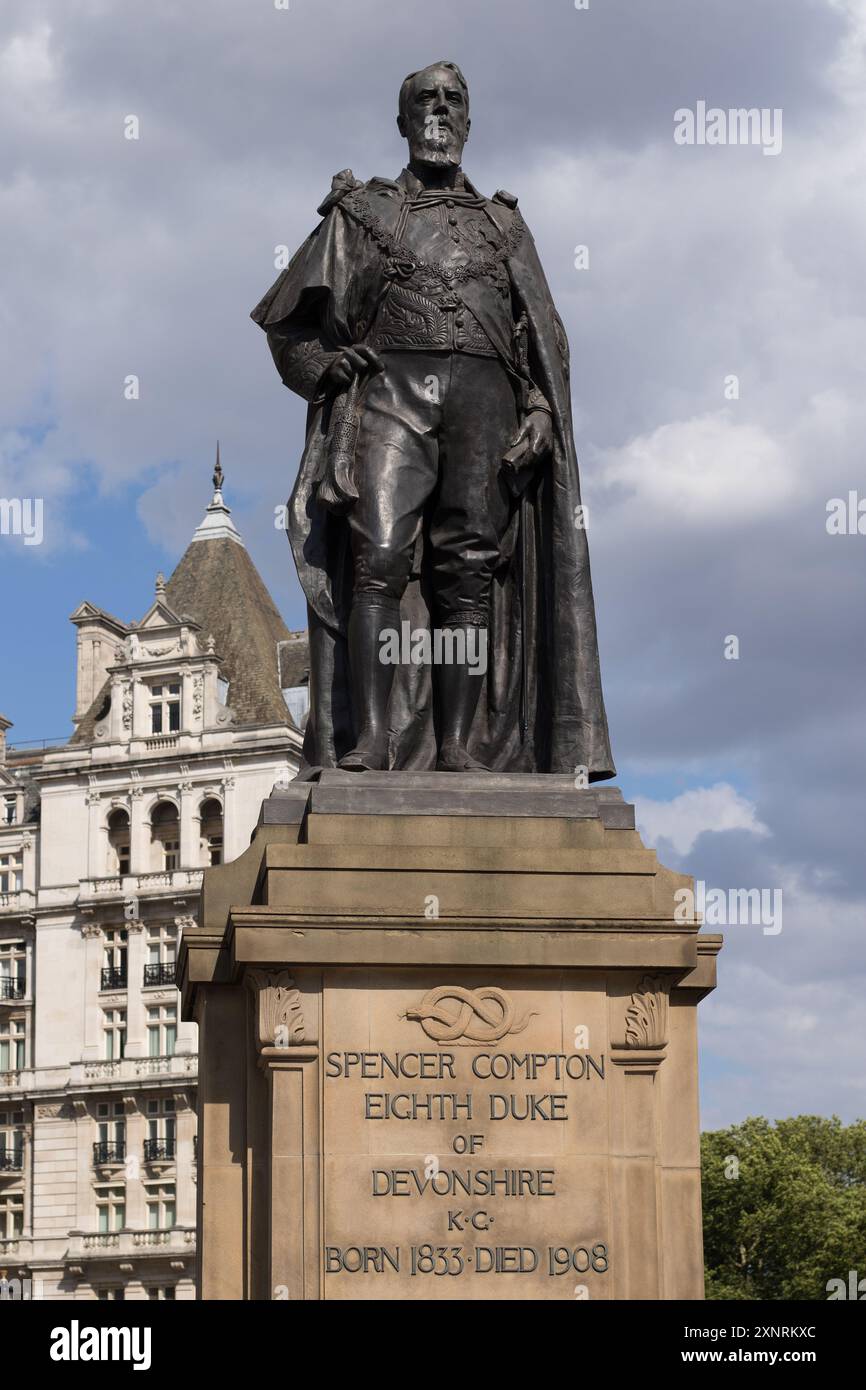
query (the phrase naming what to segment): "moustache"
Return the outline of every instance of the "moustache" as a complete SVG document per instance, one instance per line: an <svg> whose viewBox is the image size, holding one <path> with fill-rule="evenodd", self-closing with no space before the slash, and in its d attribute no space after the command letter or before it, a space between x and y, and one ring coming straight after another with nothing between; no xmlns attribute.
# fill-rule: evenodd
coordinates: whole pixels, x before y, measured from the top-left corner
<svg viewBox="0 0 866 1390"><path fill-rule="evenodd" d="M419 134L419 138L423 143L433 145L442 143L446 141L454 141L458 139L457 133L449 126L441 125L432 129L425 127Z"/></svg>

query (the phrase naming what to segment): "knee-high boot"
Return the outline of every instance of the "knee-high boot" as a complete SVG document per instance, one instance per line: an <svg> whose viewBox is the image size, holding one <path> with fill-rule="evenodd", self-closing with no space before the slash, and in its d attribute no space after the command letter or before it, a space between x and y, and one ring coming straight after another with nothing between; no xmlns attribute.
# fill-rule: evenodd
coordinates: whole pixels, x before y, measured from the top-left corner
<svg viewBox="0 0 866 1390"><path fill-rule="evenodd" d="M349 620L348 638L356 743L355 748L341 759L339 766L347 771L386 770L388 763L388 707L395 667L381 660L382 631L387 628L399 628L399 608L388 604L354 602Z"/></svg>
<svg viewBox="0 0 866 1390"><path fill-rule="evenodd" d="M453 772L489 771L484 765L469 755L468 742L484 676L480 674L473 674L468 663L443 663L436 666L436 686L439 708L440 742L437 770ZM487 634L486 628L465 627L467 650L470 649L470 634L474 634L476 641L474 650L481 653Z"/></svg>

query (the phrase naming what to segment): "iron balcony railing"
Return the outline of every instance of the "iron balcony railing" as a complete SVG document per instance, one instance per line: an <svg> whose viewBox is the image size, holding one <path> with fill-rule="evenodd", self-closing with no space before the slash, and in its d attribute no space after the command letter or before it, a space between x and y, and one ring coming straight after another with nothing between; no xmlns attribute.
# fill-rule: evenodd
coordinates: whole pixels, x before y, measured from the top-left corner
<svg viewBox="0 0 866 1390"><path fill-rule="evenodd" d="M170 985L175 983L176 973L176 967L175 962L169 963L149 963L144 966L144 986L161 985Z"/></svg>
<svg viewBox="0 0 866 1390"><path fill-rule="evenodd" d="M9 976L0 977L0 999L16 1000L24 998L26 990L26 981L23 975Z"/></svg>
<svg viewBox="0 0 866 1390"><path fill-rule="evenodd" d="M23 1149L16 1147L9 1149L4 1147L0 1147L0 1171L21 1171L23 1167Z"/></svg>
<svg viewBox="0 0 866 1390"><path fill-rule="evenodd" d="M163 1161L172 1161L175 1157L175 1142L173 1138L149 1138L144 1140L144 1162Z"/></svg>
<svg viewBox="0 0 866 1390"><path fill-rule="evenodd" d="M107 990L125 988L127 987L127 972L125 966L107 966L102 968L101 973L101 990Z"/></svg>
<svg viewBox="0 0 866 1390"><path fill-rule="evenodd" d="M125 1141L100 1141L93 1144L93 1160L95 1164L121 1163L125 1161L126 1151Z"/></svg>

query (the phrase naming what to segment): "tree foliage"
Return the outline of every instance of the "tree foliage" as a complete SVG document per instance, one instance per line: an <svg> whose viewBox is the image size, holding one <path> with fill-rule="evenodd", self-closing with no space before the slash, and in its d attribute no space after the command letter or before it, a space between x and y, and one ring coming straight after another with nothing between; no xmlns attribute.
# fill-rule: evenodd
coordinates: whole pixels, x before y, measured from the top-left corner
<svg viewBox="0 0 866 1390"><path fill-rule="evenodd" d="M760 1117L702 1136L702 1193L707 1297L711 1299L756 1300L826 1300L828 1280L843 1279L847 1285L851 1269L866 1280L866 1120L843 1126L837 1117L800 1116L773 1123Z"/></svg>

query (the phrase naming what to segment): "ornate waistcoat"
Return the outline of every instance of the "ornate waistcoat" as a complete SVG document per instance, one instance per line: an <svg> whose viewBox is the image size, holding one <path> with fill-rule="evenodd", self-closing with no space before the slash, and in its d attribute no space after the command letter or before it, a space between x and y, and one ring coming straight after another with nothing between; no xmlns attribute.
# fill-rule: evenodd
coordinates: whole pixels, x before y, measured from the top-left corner
<svg viewBox="0 0 866 1390"><path fill-rule="evenodd" d="M370 232L383 255L386 286L366 339L375 350L446 350L485 356L498 356L495 346L461 296L461 286L471 278L484 284L487 311L498 319L504 338L510 342L513 330L510 284L504 262L511 248L509 242L485 211L485 199L466 189L428 191L412 180L405 196L396 206L383 181L383 194L369 187L347 195L342 208Z"/></svg>

